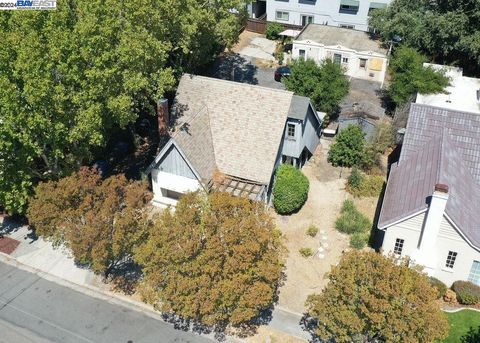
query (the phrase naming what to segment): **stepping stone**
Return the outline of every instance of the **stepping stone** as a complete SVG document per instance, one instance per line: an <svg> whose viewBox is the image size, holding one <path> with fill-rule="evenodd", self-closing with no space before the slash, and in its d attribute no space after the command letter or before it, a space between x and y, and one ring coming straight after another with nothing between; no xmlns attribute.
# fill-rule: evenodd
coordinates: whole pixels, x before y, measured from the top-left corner
<svg viewBox="0 0 480 343"><path fill-rule="evenodd" d="M324 254L318 254L318 256L320 259L324 259L325 258Z"/></svg>
<svg viewBox="0 0 480 343"><path fill-rule="evenodd" d="M319 247L317 251L319 252L317 253L320 253L324 251L324 248L323 247Z"/></svg>
<svg viewBox="0 0 480 343"><path fill-rule="evenodd" d="M321 239L326 241L327 239L328 241L328 236L324 235L321 237Z"/></svg>
<svg viewBox="0 0 480 343"><path fill-rule="evenodd" d="M326 248L328 248L329 244L328 246L328 243L323 243L323 247Z"/></svg>
<svg viewBox="0 0 480 343"><path fill-rule="evenodd" d="M323 235L327 234L326 233L326 231L324 230L320 230L320 233Z"/></svg>

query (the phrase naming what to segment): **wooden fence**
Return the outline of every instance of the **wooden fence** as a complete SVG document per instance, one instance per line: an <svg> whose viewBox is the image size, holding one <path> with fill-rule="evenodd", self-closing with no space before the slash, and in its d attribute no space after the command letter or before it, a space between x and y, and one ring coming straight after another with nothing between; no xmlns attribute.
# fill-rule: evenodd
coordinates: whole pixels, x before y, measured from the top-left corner
<svg viewBox="0 0 480 343"><path fill-rule="evenodd" d="M269 22L265 19L267 15L265 15L257 19L251 18L250 17L247 21L245 28L248 31L264 34L265 34L266 30L266 27ZM284 27L285 30L289 29L296 30L302 30L303 26L288 24L279 23Z"/></svg>

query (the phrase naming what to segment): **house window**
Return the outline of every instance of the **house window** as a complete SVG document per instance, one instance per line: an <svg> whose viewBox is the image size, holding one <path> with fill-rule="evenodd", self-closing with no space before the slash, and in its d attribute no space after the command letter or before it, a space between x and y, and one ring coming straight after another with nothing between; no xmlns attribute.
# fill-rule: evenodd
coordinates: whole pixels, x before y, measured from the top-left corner
<svg viewBox="0 0 480 343"><path fill-rule="evenodd" d="M276 18L277 20L288 21L289 19L289 12L283 11L276 11Z"/></svg>
<svg viewBox="0 0 480 343"><path fill-rule="evenodd" d="M287 124L287 137L290 138L295 138L295 125L293 124Z"/></svg>
<svg viewBox="0 0 480 343"><path fill-rule="evenodd" d="M453 268L454 266L457 255L457 252L449 251L446 261L445 267L446 266L448 268Z"/></svg>
<svg viewBox="0 0 480 343"><path fill-rule="evenodd" d="M343 57L342 59L342 63L348 63L349 59L347 57Z"/></svg>
<svg viewBox="0 0 480 343"><path fill-rule="evenodd" d="M340 24L339 26L340 28L353 29L356 27L353 25Z"/></svg>
<svg viewBox="0 0 480 343"><path fill-rule="evenodd" d="M397 238L395 244L394 249L394 253L398 255L401 255L403 250L404 240L404 239Z"/></svg>
<svg viewBox="0 0 480 343"><path fill-rule="evenodd" d="M367 61L367 59L360 58L359 63L359 67L362 69L366 69Z"/></svg>
<svg viewBox="0 0 480 343"><path fill-rule="evenodd" d="M305 50L301 49L299 51L299 58L303 60L305 60L306 52Z"/></svg>
<svg viewBox="0 0 480 343"><path fill-rule="evenodd" d="M301 15L301 22L302 26L305 26L314 22L314 16L308 15Z"/></svg>
<svg viewBox="0 0 480 343"><path fill-rule="evenodd" d="M341 0L340 9L339 8L339 13L350 14L357 14L359 10L359 2L357 1L345 0Z"/></svg>
<svg viewBox="0 0 480 343"><path fill-rule="evenodd" d="M340 64L342 59L342 58L341 54L334 54L333 61L336 63Z"/></svg>
<svg viewBox="0 0 480 343"><path fill-rule="evenodd" d="M480 285L480 262L478 261L473 261L468 280L469 281L478 285Z"/></svg>

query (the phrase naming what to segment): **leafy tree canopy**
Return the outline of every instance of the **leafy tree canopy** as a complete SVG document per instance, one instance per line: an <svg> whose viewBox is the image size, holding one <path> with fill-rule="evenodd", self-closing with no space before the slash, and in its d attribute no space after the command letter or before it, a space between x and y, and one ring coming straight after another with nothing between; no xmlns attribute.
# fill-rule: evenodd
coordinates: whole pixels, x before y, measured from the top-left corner
<svg viewBox="0 0 480 343"><path fill-rule="evenodd" d="M151 224L148 240L136 250L135 260L143 266L144 279L142 292L146 301L166 312L172 312L186 319L193 319L207 325L223 325L230 324L237 325L249 321L271 305L279 282L283 267L283 248L273 220L262 204L224 193L214 193L206 197L199 193L191 193L184 196L179 202L174 212L166 211Z"/></svg>
<svg viewBox="0 0 480 343"><path fill-rule="evenodd" d="M122 175L113 176L103 181L95 169L82 168L79 172L58 181L52 181L39 183L35 190L35 196L30 201L28 212L29 220L38 235L50 240L57 245L63 244L70 248L76 260L81 263L90 265L94 272L102 273L106 276L118 265L131 257L133 247L145 238L145 229L143 218L145 206L151 199L151 195L146 184L142 182L130 182Z"/></svg>
<svg viewBox="0 0 480 343"><path fill-rule="evenodd" d="M389 41L396 35L401 37L403 43L419 50L431 56L436 61L440 63L458 63L470 72L480 73L480 2L475 0L395 0L385 9L375 10L372 14L369 25L377 29L385 40Z"/></svg>
<svg viewBox="0 0 480 343"><path fill-rule="evenodd" d="M189 0L133 0L129 1L101 0L79 0L75 1L59 1L57 11L3 11L0 15L0 123L0 206L11 212L24 212L27 197L36 182L66 175L83 163L91 162L96 148L105 146L114 128L124 128L135 121L141 109L154 113L150 104L174 86L176 76L185 71L190 71L211 60L220 47L232 45L238 37L238 18L231 9L244 10L246 0L205 1Z"/></svg>
<svg viewBox="0 0 480 343"><path fill-rule="evenodd" d="M449 78L445 76L442 71L437 71L430 67L424 67L423 64L427 59L414 49L406 46L402 46L396 50L390 64L390 69L392 73L392 81L389 88L390 96L397 105L402 105L409 101L418 92L423 94L440 93L449 85Z"/></svg>
<svg viewBox="0 0 480 343"><path fill-rule="evenodd" d="M288 78L284 78L284 83L287 89L294 92L299 95L309 97L317 110L330 114L334 112L342 98L348 94L349 88L349 82L343 73L344 71L341 66L330 59L326 59L319 65L313 60L309 59L305 60L301 59L297 59L290 65L291 74Z"/></svg>
<svg viewBox="0 0 480 343"><path fill-rule="evenodd" d="M344 166L349 167L359 165L363 162L365 155L365 135L358 125L350 125L341 131L337 136L328 153L328 161L335 166Z"/></svg>
<svg viewBox="0 0 480 343"><path fill-rule="evenodd" d="M384 342L423 343L440 341L447 336L449 327L447 319L435 302L437 298L437 290L429 284L428 277L409 267L407 259L397 262L391 257L387 257L374 252L366 252L352 251L345 254L337 266L333 266L329 278L329 283L320 295L310 295L307 301L308 313L319 322L315 332L324 340L333 339L337 342Z"/></svg>

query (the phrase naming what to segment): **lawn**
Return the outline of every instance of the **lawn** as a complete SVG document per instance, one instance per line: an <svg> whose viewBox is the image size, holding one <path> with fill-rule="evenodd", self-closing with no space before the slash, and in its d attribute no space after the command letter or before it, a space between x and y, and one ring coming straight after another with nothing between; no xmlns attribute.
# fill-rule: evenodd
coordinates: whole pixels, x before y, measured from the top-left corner
<svg viewBox="0 0 480 343"><path fill-rule="evenodd" d="M469 343L480 342L480 312L475 311L471 310L464 310L454 313L447 313L449 324L450 326L449 335L443 343L457 343L462 342ZM468 338L467 338L470 328L474 328L474 332L471 332Z"/></svg>

